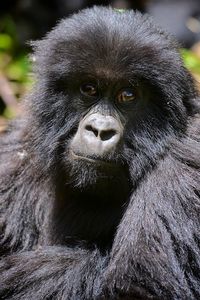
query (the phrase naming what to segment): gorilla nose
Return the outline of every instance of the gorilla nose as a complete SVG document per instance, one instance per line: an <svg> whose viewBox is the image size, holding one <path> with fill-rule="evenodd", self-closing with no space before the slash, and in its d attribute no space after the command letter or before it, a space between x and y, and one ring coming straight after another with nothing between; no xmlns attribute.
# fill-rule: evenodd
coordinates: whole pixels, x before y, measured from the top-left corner
<svg viewBox="0 0 200 300"><path fill-rule="evenodd" d="M82 155L80 156L92 157L96 156L97 157L103 157L105 154L113 152L121 139L123 129L120 121L112 116L108 115L106 116L99 113L92 113L94 114L88 115L83 119L82 119L80 123L76 134L71 143L71 148L73 152Z"/></svg>
<svg viewBox="0 0 200 300"><path fill-rule="evenodd" d="M105 116L98 113L96 113L91 115L86 118L84 123L83 126L82 137L84 141L88 147L89 152L93 152L93 154L96 154L101 155L114 149L119 142L120 140L122 130L120 124L118 120L111 116Z"/></svg>
<svg viewBox="0 0 200 300"><path fill-rule="evenodd" d="M98 139L102 141L106 141L110 139L116 135L117 135L117 131L114 129L107 129L105 125L105 129L101 128L97 127L99 126L94 126L97 124L92 124L94 125L87 125L85 126L85 130L89 131L94 134L94 136Z"/></svg>

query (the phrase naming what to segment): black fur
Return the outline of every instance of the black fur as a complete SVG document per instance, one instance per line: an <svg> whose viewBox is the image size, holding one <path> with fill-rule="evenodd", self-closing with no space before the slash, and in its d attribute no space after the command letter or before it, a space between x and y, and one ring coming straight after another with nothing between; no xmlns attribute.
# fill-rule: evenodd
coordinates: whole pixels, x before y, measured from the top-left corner
<svg viewBox="0 0 200 300"><path fill-rule="evenodd" d="M24 117L12 124L6 135L0 140L0 249L1 253L0 268L0 299L21 300L68 299L72 300L111 299L156 299L185 300L200 299L200 136L200 124L198 116L198 97L191 77L185 69L179 56L176 43L156 26L149 17L133 11L120 13L108 8L94 7L83 11L63 21L41 41L35 44L36 66L35 65L36 82L31 95L27 98L24 104L26 110ZM117 151L104 159L112 162L115 168L106 171L106 164L97 168L84 161L72 161L69 154L69 145L76 131L80 120L93 104L83 102L79 95L78 87L81 81L89 76L108 86L124 81L139 87L142 94L134 104L120 110L112 105L111 114L117 114L124 124L123 143ZM100 108L105 112L108 108Z"/></svg>

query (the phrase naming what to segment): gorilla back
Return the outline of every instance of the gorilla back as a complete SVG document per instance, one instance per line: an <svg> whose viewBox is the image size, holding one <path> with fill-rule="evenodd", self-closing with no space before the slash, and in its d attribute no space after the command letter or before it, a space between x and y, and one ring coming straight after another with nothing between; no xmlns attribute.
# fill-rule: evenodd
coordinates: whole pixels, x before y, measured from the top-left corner
<svg viewBox="0 0 200 300"><path fill-rule="evenodd" d="M120 13L109 8L96 7L82 11L62 21L41 41L34 43L36 62L34 69L36 80L32 92L24 101L25 112L20 119L11 124L6 134L0 140L0 284L0 299L31 300L55 299L59 300L154 299L187 300L200 299L200 176L200 130L198 97L192 78L183 65L175 41L156 26L149 17L133 11Z"/></svg>

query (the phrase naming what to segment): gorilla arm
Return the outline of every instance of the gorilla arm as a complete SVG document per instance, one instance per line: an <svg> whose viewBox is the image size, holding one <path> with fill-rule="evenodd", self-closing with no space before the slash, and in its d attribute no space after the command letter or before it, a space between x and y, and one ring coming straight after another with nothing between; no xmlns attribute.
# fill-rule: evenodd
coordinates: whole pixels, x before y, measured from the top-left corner
<svg viewBox="0 0 200 300"><path fill-rule="evenodd" d="M68 299L94 299L99 284L98 280L105 261L100 255L98 251L89 252L89 251L78 249L77 250L64 247L48 247L34 251L29 251L11 255L1 260L0 267L1 280L0 293L1 299L27 299L31 300L36 299L40 300L47 299Z"/></svg>
<svg viewBox="0 0 200 300"><path fill-rule="evenodd" d="M0 183L2 195L0 206L1 218L0 223L3 234L1 241L0 250L2 255L0 263L0 299L27 299L31 300L35 299L39 300L48 299L55 296L55 299L92 299L95 292L95 288L98 284L99 275L105 263L105 259L100 254L97 250L92 251L75 248L62 247L57 246L41 247L38 245L41 232L45 235L45 222L44 215L48 217L49 204L51 206L51 196L54 192L48 188L52 186L46 179L42 181L39 174L33 179L34 166L30 164L30 157L21 157L18 154L23 152L20 144L15 143L12 155L13 160L5 161L5 167L1 168L0 179ZM15 249L16 254L8 254ZM34 188L35 184L38 187L37 192ZM45 194L44 191L50 191ZM6 146L4 146L5 151L6 153ZM15 149L17 146L17 153Z"/></svg>
<svg viewBox="0 0 200 300"><path fill-rule="evenodd" d="M198 173L198 169L193 168L199 160L199 144L196 136L184 138L181 142L176 141L172 147L172 153L167 155L144 181L140 185L140 186L133 194L128 207L120 224L113 245L109 265L104 274L105 286L107 286L107 282L112 282L112 290L119 290L131 294L132 289L136 289L137 285L141 287L147 288L145 295L149 292L152 295L159 295L164 299L196 299L193 293L198 295L199 291L199 276L198 269L193 268L192 265L196 265L200 266L198 233L200 224L199 217L200 210L199 201L199 196L200 179Z"/></svg>

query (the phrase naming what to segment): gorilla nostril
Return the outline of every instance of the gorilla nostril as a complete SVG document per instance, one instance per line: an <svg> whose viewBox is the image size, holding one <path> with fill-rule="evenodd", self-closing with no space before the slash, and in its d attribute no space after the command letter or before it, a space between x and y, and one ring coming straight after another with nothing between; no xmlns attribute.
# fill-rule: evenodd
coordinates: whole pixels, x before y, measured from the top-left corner
<svg viewBox="0 0 200 300"><path fill-rule="evenodd" d="M96 137L98 136L98 130L97 130L90 125L86 125L85 128L88 132L89 131L93 132Z"/></svg>
<svg viewBox="0 0 200 300"><path fill-rule="evenodd" d="M105 130L107 131L103 130L100 132L100 137L102 141L105 141L111 139L116 133L116 131L114 130Z"/></svg>
<svg viewBox="0 0 200 300"><path fill-rule="evenodd" d="M102 141L105 141L111 139L115 134L116 136L116 131L112 129L108 130L99 130L94 127L91 125L86 125L85 127L85 131L86 130L91 132Z"/></svg>

